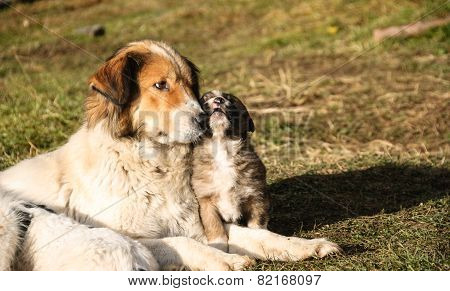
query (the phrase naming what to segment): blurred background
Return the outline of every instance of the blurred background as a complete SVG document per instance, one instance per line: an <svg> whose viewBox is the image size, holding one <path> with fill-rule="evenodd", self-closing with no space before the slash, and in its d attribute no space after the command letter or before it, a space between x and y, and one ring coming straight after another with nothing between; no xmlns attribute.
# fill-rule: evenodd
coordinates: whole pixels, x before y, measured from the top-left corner
<svg viewBox="0 0 450 291"><path fill-rule="evenodd" d="M201 70L201 92L216 88L230 92L242 98L251 111L257 128L252 138L261 157L268 168L269 190L273 197L273 213L269 228L283 234L311 237L325 236L344 246L345 256L323 260L292 263L260 263L256 269L293 270L425 270L449 270L449 237L448 198L450 186L449 162L450 78L449 56L450 40L450 1L438 0L385 1L381 0L229 1L103 1L99 0L35 1L0 0L0 170L12 165L23 159L55 148L63 143L83 122L83 100L88 92L87 79L114 50L131 41L143 39L163 40L191 59Z"/></svg>

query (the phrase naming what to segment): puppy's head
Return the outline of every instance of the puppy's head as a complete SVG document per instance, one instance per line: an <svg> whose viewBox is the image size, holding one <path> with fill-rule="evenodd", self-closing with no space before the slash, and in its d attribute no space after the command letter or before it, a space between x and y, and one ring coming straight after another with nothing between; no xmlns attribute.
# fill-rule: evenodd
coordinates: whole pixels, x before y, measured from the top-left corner
<svg viewBox="0 0 450 291"><path fill-rule="evenodd" d="M203 109L209 117L208 122L209 127L213 135L222 135L237 138L246 138L248 133L254 131L254 124L244 104L235 96L231 94L222 92L217 90L213 90L204 94L200 100Z"/></svg>
<svg viewBox="0 0 450 291"><path fill-rule="evenodd" d="M90 79L90 86L92 93L86 100L86 117L88 127L95 127L100 121L114 137L128 137L143 136L164 144L175 143L189 143L196 140L203 132L201 119L204 113L198 102L199 95L198 70L195 65L172 48L163 43L151 41L133 42L119 50L104 63Z"/></svg>

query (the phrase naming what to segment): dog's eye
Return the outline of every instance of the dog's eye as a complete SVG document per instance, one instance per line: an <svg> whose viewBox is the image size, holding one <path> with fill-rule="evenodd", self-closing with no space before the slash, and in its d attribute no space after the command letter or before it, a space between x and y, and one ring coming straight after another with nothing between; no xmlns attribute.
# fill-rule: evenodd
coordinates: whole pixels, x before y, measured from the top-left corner
<svg viewBox="0 0 450 291"><path fill-rule="evenodd" d="M156 83L152 86L159 90L164 91L168 91L169 89L169 83L168 85L167 81L161 81Z"/></svg>

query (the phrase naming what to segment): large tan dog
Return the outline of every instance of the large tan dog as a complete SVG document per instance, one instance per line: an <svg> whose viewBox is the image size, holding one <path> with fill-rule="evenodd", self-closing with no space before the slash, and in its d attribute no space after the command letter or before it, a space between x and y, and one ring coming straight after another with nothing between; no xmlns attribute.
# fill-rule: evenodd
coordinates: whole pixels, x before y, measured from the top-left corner
<svg viewBox="0 0 450 291"><path fill-rule="evenodd" d="M58 213L63 213L82 223L100 227L106 227L137 240L149 248L162 268L185 266L194 270L239 270L253 261L244 255L262 259L296 260L314 256L321 257L338 250L338 246L323 239L310 240L283 237L265 230L245 228L227 224L226 229L229 240L229 254L205 245L206 239L198 211L198 204L191 187L192 142L196 141L203 132L199 122L204 114L198 102L199 92L196 66L164 43L149 41L142 41L129 44L114 54L91 78L90 85L92 92L86 99L86 122L69 140L65 145L54 151L22 162L0 173L0 195L9 195L38 204L45 205Z"/></svg>

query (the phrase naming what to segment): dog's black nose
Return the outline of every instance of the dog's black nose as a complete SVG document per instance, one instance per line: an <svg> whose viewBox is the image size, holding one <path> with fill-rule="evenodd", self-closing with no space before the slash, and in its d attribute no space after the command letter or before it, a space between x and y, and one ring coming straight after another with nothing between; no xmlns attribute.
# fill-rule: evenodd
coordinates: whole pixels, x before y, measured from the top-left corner
<svg viewBox="0 0 450 291"><path fill-rule="evenodd" d="M220 97L216 97L213 102L216 103L221 104L225 102L224 98Z"/></svg>

